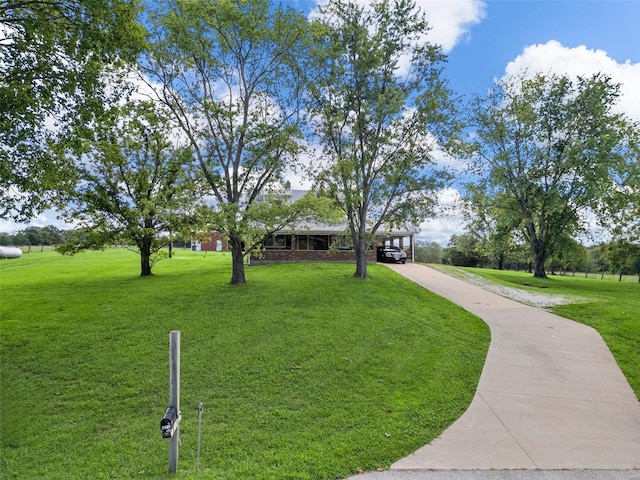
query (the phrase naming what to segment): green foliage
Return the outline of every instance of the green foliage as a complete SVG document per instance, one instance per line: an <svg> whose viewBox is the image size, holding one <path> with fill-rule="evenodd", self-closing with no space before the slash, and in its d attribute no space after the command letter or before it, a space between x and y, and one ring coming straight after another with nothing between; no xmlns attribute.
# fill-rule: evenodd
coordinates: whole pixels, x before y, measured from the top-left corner
<svg viewBox="0 0 640 480"><path fill-rule="evenodd" d="M79 153L81 157L75 160L77 171L76 187L67 194L65 214L84 227L57 251L72 254L85 248L104 248L106 244L121 242L135 246L141 255L141 275L151 275L150 257L167 243L161 232L179 229L183 218L196 204L194 181L189 175L192 158L190 149L172 144L172 125L167 121L165 112L147 101L137 104L131 103L121 108L115 107L104 114L94 128L93 137L87 141ZM70 151L69 156L79 155L77 151Z"/></svg>
<svg viewBox="0 0 640 480"><path fill-rule="evenodd" d="M629 135L633 138L632 147L621 161L622 165L617 184L602 197L600 202L601 222L605 228L613 231L614 237L625 239L630 242L640 243L640 123L636 123L629 126Z"/></svg>
<svg viewBox="0 0 640 480"><path fill-rule="evenodd" d="M165 104L188 139L195 155L209 194L213 196L215 205L209 219L216 229L228 237L233 253L234 265L231 284L245 284L242 244L257 237L255 228L271 219L253 216L253 212L265 210L253 206L264 191L281 186L283 171L294 166L301 148L298 122L300 69L297 60L307 31L305 17L289 9L274 8L265 0L219 2L211 0L197 2L178 0L158 1L158 10L151 15L153 27L150 52L143 60L141 65L159 101Z"/></svg>
<svg viewBox="0 0 640 480"><path fill-rule="evenodd" d="M572 238L565 236L561 236L558 240L556 248L553 255L550 257L549 262L553 270L572 271L574 272L579 269L581 270L586 267L587 259L588 254L586 248Z"/></svg>
<svg viewBox="0 0 640 480"><path fill-rule="evenodd" d="M369 247L365 238L372 237L380 226L397 227L418 224L433 213L435 190L442 187L445 174L431 168L435 144L438 140L444 144L451 139L456 127L451 95L439 71L444 57L438 46L423 42L428 29L424 16L415 8L415 2L405 0L377 1L366 7L349 0L334 0L321 7L319 21L314 26L313 46L310 50L307 85L311 127L324 148L318 171L312 172L321 191L337 203L346 217L355 249L357 264L355 276L367 278L366 251Z"/></svg>
<svg viewBox="0 0 640 480"><path fill-rule="evenodd" d="M480 248L480 242L477 238L470 234L464 234L460 235L452 235L444 254L444 262L452 265L472 267L484 266L488 263L488 259L482 252Z"/></svg>
<svg viewBox="0 0 640 480"><path fill-rule="evenodd" d="M481 186L467 185L467 196L463 202L463 208L468 222L467 227L468 233L479 240L475 248L479 255L492 259L500 270L515 257L520 249L516 231L519 223L517 206L508 196L499 194L494 197L489 197Z"/></svg>
<svg viewBox="0 0 640 480"><path fill-rule="evenodd" d="M75 229L69 232L66 236L64 243L56 246L54 250L63 255L74 255L89 249L98 250L103 250L111 243L117 240L116 235L105 230L103 225L98 226L86 227Z"/></svg>
<svg viewBox="0 0 640 480"><path fill-rule="evenodd" d="M19 246L30 245L34 245L49 246L63 243L66 233L54 226L50 225L43 227L31 226L14 234L0 233L0 245L6 246L13 245Z"/></svg>
<svg viewBox="0 0 640 480"><path fill-rule="evenodd" d="M475 145L475 167L483 179L482 187L489 198L503 198L509 209L517 208L516 213L508 218L518 218L517 230L529 243L535 266L535 276L545 277L545 263L554 252L562 236L571 236L582 230L581 215L588 208L598 212L600 200L619 182L623 164L635 147L630 120L612 112L620 89L609 78L599 75L572 81L568 77L546 76L539 74L532 78L519 77L503 79L489 95L474 101L470 120L478 139Z"/></svg>
<svg viewBox="0 0 640 480"><path fill-rule="evenodd" d="M84 124L91 112L100 111L106 91L103 82L106 71L113 71L134 60L143 45L143 28L135 22L141 5L138 0L88 0L4 1L0 2L0 22L3 39L0 46L0 168L0 217L26 220L48 205L58 191L68 186L66 181L73 171L73 166L52 154L50 149L53 144L70 140L65 137L72 123Z"/></svg>
<svg viewBox="0 0 640 480"><path fill-rule="evenodd" d="M610 270L614 273L619 275L619 281L624 274L634 273L638 273L640 282L640 269L637 267L640 262L640 245L631 243L623 238L617 238L604 245L602 249L604 256L608 262Z"/></svg>
<svg viewBox="0 0 640 480"><path fill-rule="evenodd" d="M355 282L346 264L293 264L252 267L252 283L241 288L229 287L230 255L182 251L155 266L157 275L142 278L130 274L137 257L122 248L68 257L47 253L32 253L12 262L0 262L2 335L0 339L1 376L0 469L7 478L85 479L90 478L167 478L167 442L160 437L159 423L168 401L168 331L181 330L181 399L182 413L179 479L313 479L344 478L361 470L383 469L436 437L463 413L472 400L490 340L487 326L477 318L381 266L372 266L370 282ZM204 402L201 472L195 473L198 402Z"/></svg>
<svg viewBox="0 0 640 480"><path fill-rule="evenodd" d="M433 242L427 243L418 241L414 247L415 253L415 261L421 263L433 263L438 264L443 262L444 250L437 242Z"/></svg>

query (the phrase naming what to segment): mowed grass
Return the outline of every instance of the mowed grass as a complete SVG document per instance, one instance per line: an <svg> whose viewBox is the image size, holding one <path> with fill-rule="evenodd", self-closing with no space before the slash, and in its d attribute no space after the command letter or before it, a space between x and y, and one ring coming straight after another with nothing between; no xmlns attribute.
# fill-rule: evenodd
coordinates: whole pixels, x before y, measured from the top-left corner
<svg viewBox="0 0 640 480"><path fill-rule="evenodd" d="M640 399L640 284L635 281L620 282L612 277L601 280L599 276L587 278L576 276L551 276L547 279L536 279L530 273L472 268L464 268L463 270L479 275L503 285L527 290L533 292L567 297L571 303L549 308L553 313L591 326L597 329L607 344L638 398Z"/></svg>
<svg viewBox="0 0 640 480"><path fill-rule="evenodd" d="M230 287L230 256L177 250L175 257L156 264L153 278L139 278L138 257L126 250L114 249L65 257L49 251L26 254L20 259L0 261L0 356L1 362L0 477L26 479L90 479L168 478L168 441L160 437L159 422L168 403L168 346L170 330L181 331L181 405L183 414L178 478L219 479L339 479L364 470L383 468L432 440L461 415L471 402L488 348L490 333L484 322L395 274L384 266L370 265L370 281L354 280L352 264L287 264L247 267L248 286ZM196 473L197 406L204 402L200 472Z"/></svg>

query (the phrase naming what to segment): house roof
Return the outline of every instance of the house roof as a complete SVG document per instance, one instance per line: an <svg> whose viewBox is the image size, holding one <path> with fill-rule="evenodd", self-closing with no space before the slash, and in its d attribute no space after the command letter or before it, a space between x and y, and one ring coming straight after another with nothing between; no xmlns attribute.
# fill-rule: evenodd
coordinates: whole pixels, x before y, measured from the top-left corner
<svg viewBox="0 0 640 480"><path fill-rule="evenodd" d="M287 228L280 231L279 234L310 235L308 234L325 235L346 235L349 231L349 227L346 222L334 225L312 222L302 222L292 228ZM381 227L376 231L376 238L387 237L409 237L419 232L420 229L406 225L402 228L398 229L393 229L388 231ZM287 188L282 190L272 191L265 194L282 198L292 203L302 199L310 190L299 190Z"/></svg>
<svg viewBox="0 0 640 480"><path fill-rule="evenodd" d="M285 229L280 232L282 234L308 234L312 233L318 235L333 235L348 234L348 225L344 223L333 225L310 222L303 222L290 229ZM419 229L406 225L400 229L393 229L388 231L381 227L376 231L376 238L385 237L404 237L411 236L419 232ZM301 199L308 193L308 190L287 189L275 194L287 199L292 203Z"/></svg>
<svg viewBox="0 0 640 480"><path fill-rule="evenodd" d="M298 235L303 234L330 235L335 235L348 234L348 226L345 224L331 225L312 223L304 223L296 226L295 228L282 230L280 233L285 234L294 234ZM395 229L387 231L383 228L379 228L376 232L376 237L384 237L388 236L399 237L411 236L417 233L420 230L414 229Z"/></svg>

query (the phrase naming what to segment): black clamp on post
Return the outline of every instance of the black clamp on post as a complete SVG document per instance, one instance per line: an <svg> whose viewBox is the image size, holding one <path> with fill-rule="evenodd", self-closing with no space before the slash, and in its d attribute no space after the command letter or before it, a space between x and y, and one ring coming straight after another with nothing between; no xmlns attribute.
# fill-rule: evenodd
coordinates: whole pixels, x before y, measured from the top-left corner
<svg viewBox="0 0 640 480"><path fill-rule="evenodd" d="M171 406L167 408L167 409L160 423L160 427L163 438L171 438L173 435L181 419L181 416L175 407Z"/></svg>

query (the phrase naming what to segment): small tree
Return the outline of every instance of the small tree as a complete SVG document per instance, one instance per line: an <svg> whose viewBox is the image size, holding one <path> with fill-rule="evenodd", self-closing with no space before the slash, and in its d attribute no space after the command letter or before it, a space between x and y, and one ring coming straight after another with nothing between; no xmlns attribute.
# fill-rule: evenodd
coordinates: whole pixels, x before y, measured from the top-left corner
<svg viewBox="0 0 640 480"><path fill-rule="evenodd" d="M467 229L469 233L478 239L478 251L494 260L498 269L503 270L509 255L516 250L516 242L514 233L515 227L518 223L517 219L517 206L508 198L498 194L495 198L488 197L483 190L478 188L474 185L467 185L467 196L463 204L463 210L467 219Z"/></svg>
<svg viewBox="0 0 640 480"><path fill-rule="evenodd" d="M171 144L171 140L175 138L175 132L168 121L166 112L159 110L151 103L141 103L113 109L103 116L99 124L95 125L93 138L86 142L83 156L77 160L77 186L69 195L65 215L84 226L58 250L63 253L73 253L86 248L101 248L110 243L121 241L134 246L140 255L141 276L152 275L152 255L160 250L167 242L159 237L161 232L176 229L183 213L194 205L194 183L187 173L192 160L190 149Z"/></svg>
<svg viewBox="0 0 640 480"><path fill-rule="evenodd" d="M631 243L623 238L619 238L613 240L607 244L604 250L604 254L609 262L612 273L618 274L620 282L624 274L636 273L637 262L640 255L640 246Z"/></svg>
<svg viewBox="0 0 640 480"><path fill-rule="evenodd" d="M470 233L459 235L452 235L445 251L445 257L448 263L458 266L475 267L483 267L488 263L488 259L479 248L479 240Z"/></svg>
<svg viewBox="0 0 640 480"><path fill-rule="evenodd" d="M565 272L571 270L575 276L576 269L586 267L587 261L587 251L584 246L571 237L561 237L558 242L554 255L550 257L549 261L553 269L558 268Z"/></svg>
<svg viewBox="0 0 640 480"><path fill-rule="evenodd" d="M608 271L610 267L606 254L607 244L602 243L597 246L592 248L590 251L590 256L593 262L596 266L597 270L600 274L602 280L604 277L604 273Z"/></svg>
<svg viewBox="0 0 640 480"><path fill-rule="evenodd" d="M420 242L420 241L416 243L415 250L415 261L423 263L431 263L438 264L442 263L444 251L443 247L436 242Z"/></svg>
<svg viewBox="0 0 640 480"><path fill-rule="evenodd" d="M320 8L320 22L315 25L315 37L308 74L309 109L312 129L323 148L323 155L318 171L312 172L320 190L336 202L345 215L356 256L355 278L367 278L367 252L379 227L416 225L432 214L436 199L435 191L443 185L444 174L430 168L434 162L433 152L439 140L443 142L456 127L449 91L441 75L440 64L445 58L438 46L423 42L428 29L425 19L411 0L378 0L365 7L351 0L332 0Z"/></svg>

